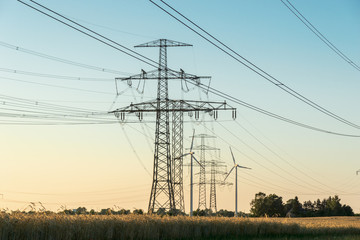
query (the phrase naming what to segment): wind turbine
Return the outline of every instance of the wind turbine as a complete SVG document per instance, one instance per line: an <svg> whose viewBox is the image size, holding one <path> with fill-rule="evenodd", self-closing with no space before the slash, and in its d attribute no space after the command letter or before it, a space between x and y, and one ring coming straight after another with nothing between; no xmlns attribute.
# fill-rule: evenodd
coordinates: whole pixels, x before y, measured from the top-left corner
<svg viewBox="0 0 360 240"><path fill-rule="evenodd" d="M229 147L231 152L232 158L234 165L231 169L227 175L224 180L225 181L235 167L235 217L237 217L237 194L238 196L237 191L237 170L238 168L251 169L251 168L246 167L238 165L235 161L235 160L231 147Z"/></svg>
<svg viewBox="0 0 360 240"><path fill-rule="evenodd" d="M195 152L192 151L193 147L194 138L195 130L193 130L193 134L191 144L190 150L189 152L182 155L182 157L189 155L191 155L190 169L191 174L190 183L190 216L193 216L193 160L194 160L198 163L200 167L205 167L200 164L200 162L194 157Z"/></svg>

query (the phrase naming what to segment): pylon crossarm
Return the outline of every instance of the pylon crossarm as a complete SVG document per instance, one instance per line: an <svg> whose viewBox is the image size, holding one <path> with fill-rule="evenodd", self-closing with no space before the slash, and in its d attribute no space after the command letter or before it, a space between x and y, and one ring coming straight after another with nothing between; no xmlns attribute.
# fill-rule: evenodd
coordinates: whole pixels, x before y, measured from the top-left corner
<svg viewBox="0 0 360 240"><path fill-rule="evenodd" d="M139 47L172 47L189 46L193 46L193 45L176 41L171 40L167 39L157 39L159 40L152 41L145 43L134 46L136 47L134 48Z"/></svg>
<svg viewBox="0 0 360 240"><path fill-rule="evenodd" d="M168 102L170 108L166 109L162 109L161 111L166 111L170 112L174 111L187 112L213 112L216 116L215 112L222 110L227 110L236 111L236 108L231 107L225 102L213 102L185 100L161 100L160 103ZM140 103L133 104L132 103L128 106L111 111L109 113L124 113L147 112L156 112L160 110L157 107L158 101L151 101Z"/></svg>
<svg viewBox="0 0 360 240"><path fill-rule="evenodd" d="M214 173L218 174L225 175L228 173L224 171L214 171ZM209 171L205 171L205 174L210 174L213 172ZM210 165L206 164L202 166L208 167L212 167ZM186 167L187 166L191 166L189 164L185 164L182 166ZM194 175L200 174L198 173Z"/></svg>
<svg viewBox="0 0 360 240"><path fill-rule="evenodd" d="M207 150L219 150L221 149L212 147L205 145L203 146L195 146L194 145L193 150L202 150L200 149Z"/></svg>
<svg viewBox="0 0 360 240"><path fill-rule="evenodd" d="M219 110L229 110L236 111L236 108L231 107L225 102L210 102L202 101L182 100L163 100L159 101L162 103L169 102L169 109L166 111L175 111L173 110L187 112L203 111L207 112ZM150 101L141 103L133 104L133 103L126 107L117 109L109 113L112 113L122 111L130 112L141 111L145 111L154 112L158 111L157 106L158 101ZM175 104L178 105L178 103L182 103L181 107L176 107Z"/></svg>
<svg viewBox="0 0 360 240"><path fill-rule="evenodd" d="M168 69L168 75L169 79L179 79L194 80L207 79L211 79L211 76L199 76L187 73L184 70L180 69L180 71L176 71L169 68Z"/></svg>
<svg viewBox="0 0 360 240"><path fill-rule="evenodd" d="M124 81L131 80L158 80L159 76L158 75L158 69L154 70L152 70L147 72L143 70L142 69L142 73L134 75L127 77L118 77L114 79L116 80ZM168 68L167 69L167 75L168 73L167 79L181 79L192 80L197 81L201 79L209 79L212 77L208 76L198 76L191 74L185 73L182 69L179 71L175 71Z"/></svg>
<svg viewBox="0 0 360 240"><path fill-rule="evenodd" d="M225 182L224 182L220 180L219 180L215 182L216 185L223 186L230 186L234 185L233 183ZM207 182L203 183L200 184L204 185L211 185L211 184L210 182ZM198 183L193 183L193 185L201 185ZM194 175L198 175L200 174L196 174Z"/></svg>
<svg viewBox="0 0 360 240"><path fill-rule="evenodd" d="M134 75L127 77L118 77L114 79L116 80L124 81L133 80L144 80L149 79L158 80L158 69L150 71L147 72L143 70L142 69L142 73Z"/></svg>
<svg viewBox="0 0 360 240"><path fill-rule="evenodd" d="M221 186L231 186L234 184L232 183L220 181L217 181L217 184Z"/></svg>

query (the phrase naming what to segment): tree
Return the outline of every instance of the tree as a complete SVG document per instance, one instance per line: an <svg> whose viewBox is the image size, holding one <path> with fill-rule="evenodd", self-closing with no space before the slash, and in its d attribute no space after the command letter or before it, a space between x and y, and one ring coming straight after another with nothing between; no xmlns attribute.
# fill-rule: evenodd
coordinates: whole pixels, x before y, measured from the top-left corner
<svg viewBox="0 0 360 240"><path fill-rule="evenodd" d="M251 201L250 206L251 204L251 208L250 212L253 213L251 214L258 217L259 216L264 216L265 212L265 200L266 194L261 192L260 192L256 194L255 195L255 199Z"/></svg>
<svg viewBox="0 0 360 240"><path fill-rule="evenodd" d="M198 209L194 211L193 212L193 216L211 216L212 214L212 210L210 209L201 209L203 210Z"/></svg>
<svg viewBox="0 0 360 240"><path fill-rule="evenodd" d="M309 200L310 201L305 201L303 204L303 212L304 210L303 216L306 217L311 217L315 216L315 211L314 207L315 208L313 203Z"/></svg>
<svg viewBox="0 0 360 240"><path fill-rule="evenodd" d="M216 214L217 216L228 217L234 217L234 212L232 211L224 210L223 209L219 210Z"/></svg>
<svg viewBox="0 0 360 240"><path fill-rule="evenodd" d="M297 196L296 195L294 199L289 199L285 205L284 207L285 213L288 216L293 216L298 217L302 215L303 213L303 209L302 205L299 201Z"/></svg>
<svg viewBox="0 0 360 240"><path fill-rule="evenodd" d="M339 197L336 195L333 197L330 196L326 201L325 209L325 213L326 212L328 216L336 216L343 215L343 210L340 201Z"/></svg>
<svg viewBox="0 0 360 240"><path fill-rule="evenodd" d="M76 214L78 215L82 215L87 214L87 209L84 207L78 207L75 211Z"/></svg>
<svg viewBox="0 0 360 240"><path fill-rule="evenodd" d="M113 211L109 208L105 209L103 209L100 211L100 215L112 215L113 213Z"/></svg>
<svg viewBox="0 0 360 240"><path fill-rule="evenodd" d="M353 216L355 215L352 208L351 207L347 205L343 205L343 207L342 207L344 211L344 215L347 216Z"/></svg>
<svg viewBox="0 0 360 240"><path fill-rule="evenodd" d="M284 215L293 216L315 217L320 216L353 216L354 214L353 209L349 206L340 204L341 199L336 195L322 200L318 199L312 203L311 201L305 201L303 205L299 202L297 195L294 199L289 199L284 206L281 198L275 194L271 194L267 196L265 193L260 192L255 195L255 199L251 201L251 211L252 215L256 217L265 216L273 217L276 216L286 216Z"/></svg>
<svg viewBox="0 0 360 240"><path fill-rule="evenodd" d="M284 207L282 199L282 197L280 197L275 194L271 194L267 196L266 195L265 193L260 192L255 195L255 199L252 200L250 204L251 204L251 210L250 210L253 216L258 216L256 217L264 216L275 217L284 216Z"/></svg>
<svg viewBox="0 0 360 240"><path fill-rule="evenodd" d="M144 213L142 209L134 209L133 212L133 214L142 215L144 214L142 213Z"/></svg>
<svg viewBox="0 0 360 240"><path fill-rule="evenodd" d="M118 211L118 214L122 215L126 215L130 214L130 210L122 209Z"/></svg>

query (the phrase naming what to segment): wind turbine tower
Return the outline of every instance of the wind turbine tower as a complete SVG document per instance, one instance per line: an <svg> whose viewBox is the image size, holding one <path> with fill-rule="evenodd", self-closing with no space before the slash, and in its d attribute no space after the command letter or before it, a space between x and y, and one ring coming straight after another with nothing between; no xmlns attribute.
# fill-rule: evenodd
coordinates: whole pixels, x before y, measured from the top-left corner
<svg viewBox="0 0 360 240"><path fill-rule="evenodd" d="M235 161L235 159L233 153L231 149L231 147L230 146L230 150L232 157L232 158L234 165L231 169L228 174L225 178L224 181L225 181L232 171L234 168L235 170L235 216L236 218L238 214L237 214L238 192L237 181L238 183L237 178L238 174L237 173L238 168L248 169L252 169L250 168L238 165Z"/></svg>

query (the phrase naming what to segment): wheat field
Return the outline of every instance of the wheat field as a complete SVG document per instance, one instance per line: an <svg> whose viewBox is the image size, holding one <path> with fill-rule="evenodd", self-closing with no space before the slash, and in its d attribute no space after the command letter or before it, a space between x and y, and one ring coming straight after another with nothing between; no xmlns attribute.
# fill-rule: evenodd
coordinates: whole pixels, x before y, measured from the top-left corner
<svg viewBox="0 0 360 240"><path fill-rule="evenodd" d="M72 215L50 214L39 213L31 214L15 213L11 214L5 213L0 213L0 236L2 240L29 239L73 240L118 239L240 239L262 239L270 237L273 239L291 239L294 237L304 239L334 239L325 237L339 237L335 239L343 239L348 236L352 239L360 239L360 221L360 217L337 217L315 218L242 218L208 217L191 217L182 216L172 217L168 216L140 215Z"/></svg>

